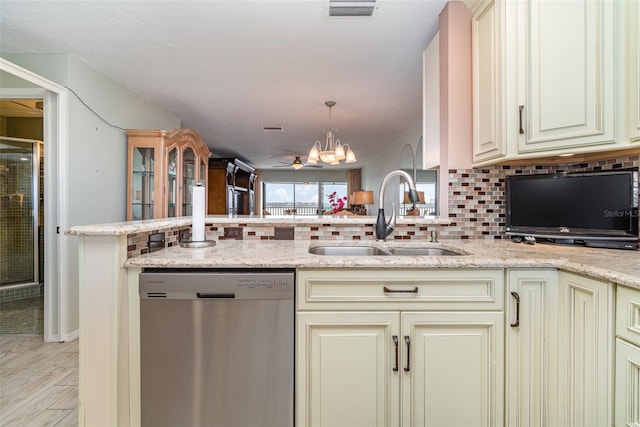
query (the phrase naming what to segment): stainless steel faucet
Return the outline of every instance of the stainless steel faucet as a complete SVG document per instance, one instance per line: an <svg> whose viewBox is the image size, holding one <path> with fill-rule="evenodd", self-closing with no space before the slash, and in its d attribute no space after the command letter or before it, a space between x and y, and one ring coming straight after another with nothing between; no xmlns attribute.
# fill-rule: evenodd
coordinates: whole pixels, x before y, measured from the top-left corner
<svg viewBox="0 0 640 427"><path fill-rule="evenodd" d="M385 176L382 182L379 195L379 207L376 225L376 241L383 241L393 232L396 222L395 202L392 205L392 214L387 224L386 221L384 211L384 193L386 186L391 178L395 176L403 176L409 185L409 198L411 202L418 202L419 198L414 179L407 172L400 170L394 170Z"/></svg>

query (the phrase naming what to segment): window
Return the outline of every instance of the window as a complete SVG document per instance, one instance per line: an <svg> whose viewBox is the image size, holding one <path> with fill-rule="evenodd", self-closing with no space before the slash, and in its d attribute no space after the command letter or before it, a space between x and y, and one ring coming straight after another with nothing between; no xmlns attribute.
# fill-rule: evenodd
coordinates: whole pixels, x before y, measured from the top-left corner
<svg viewBox="0 0 640 427"><path fill-rule="evenodd" d="M416 175L417 180L416 185L417 191L424 194L424 200L420 203L416 203L416 207L419 211L421 216L437 216L437 173L434 171L425 171L417 170ZM412 209L413 204L406 199L405 198L405 194L408 190L408 185L403 181L400 182L399 197L400 215L406 215L407 211Z"/></svg>
<svg viewBox="0 0 640 427"><path fill-rule="evenodd" d="M336 197L345 197L347 192L347 184L338 182L295 182L291 183L269 182L264 182L262 195L263 199L263 209L272 215L318 215L327 210L331 209L328 198L331 193L336 192Z"/></svg>

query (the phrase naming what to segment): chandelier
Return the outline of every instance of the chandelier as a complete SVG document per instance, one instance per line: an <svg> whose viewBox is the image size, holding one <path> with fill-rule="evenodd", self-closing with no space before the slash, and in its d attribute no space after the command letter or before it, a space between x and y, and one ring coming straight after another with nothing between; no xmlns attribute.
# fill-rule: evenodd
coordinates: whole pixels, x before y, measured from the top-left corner
<svg viewBox="0 0 640 427"><path fill-rule="evenodd" d="M336 101L326 101L325 104L329 109L329 128L325 130L325 144L324 149L319 141L315 141L308 155L307 163L316 164L319 160L330 165L338 165L342 159L347 163L355 163L357 160L354 153L348 144L343 144L337 139L335 139L336 129L333 129L331 125L331 109L336 105Z"/></svg>

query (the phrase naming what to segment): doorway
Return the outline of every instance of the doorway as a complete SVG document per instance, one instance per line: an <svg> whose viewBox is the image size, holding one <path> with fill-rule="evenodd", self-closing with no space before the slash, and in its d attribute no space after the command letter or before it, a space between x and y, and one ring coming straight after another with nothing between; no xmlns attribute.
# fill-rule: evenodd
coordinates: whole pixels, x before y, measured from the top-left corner
<svg viewBox="0 0 640 427"><path fill-rule="evenodd" d="M44 156L42 107L42 99L2 99L0 103L0 334L44 334Z"/></svg>

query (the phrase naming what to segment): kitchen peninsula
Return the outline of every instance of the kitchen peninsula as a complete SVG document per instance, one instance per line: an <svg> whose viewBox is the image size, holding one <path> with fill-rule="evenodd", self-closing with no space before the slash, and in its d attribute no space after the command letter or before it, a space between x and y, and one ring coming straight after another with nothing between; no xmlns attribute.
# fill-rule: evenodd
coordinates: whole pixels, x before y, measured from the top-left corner
<svg viewBox="0 0 640 427"><path fill-rule="evenodd" d="M435 286L460 284L467 293L466 277L482 277L482 295L473 295L477 303L483 298L492 304L487 313L496 329L487 329L497 351L506 347L506 360L497 359L497 368L487 368L487 381L493 388L486 396L483 420L492 425L510 424L516 410L504 389L520 384L514 377L513 367L509 360L515 341L513 337L516 304L511 298L517 286L529 286L527 295L522 291L522 310L518 307L523 331L531 318L525 298L533 294L531 283L542 284L536 289L559 296L553 306L574 304L576 296L593 311L583 317L596 322L598 337L590 363L596 363L598 379L606 381L586 399L596 399L593 408L597 420L613 420L613 347L615 342L614 321L616 288L640 291L640 252L562 246L517 244L507 240L467 240L443 239L438 243L429 243L431 231L442 231L449 225L448 219L400 218L396 232L385 242L376 242L372 234L374 217L254 218L207 217L207 237L216 241L214 248L182 249L177 243L180 234L190 226L190 218L181 218L73 227L66 234L79 236L81 262L80 423L86 425L136 425L140 424L139 337L138 274L145 268L295 268L299 275L297 303L301 320L310 313L321 313L323 303L339 311L345 301L333 301L326 295L314 300L312 291L319 280L341 280L348 287L357 282L415 281L420 288L418 305L396 298L394 304L429 310L430 304L448 304L448 311L461 310L451 301L437 302L429 292ZM435 247L449 249L462 254L458 256L323 256L309 253L309 248L319 245L393 247ZM298 425L314 425L307 404L315 395L312 386L308 394L298 394ZM555 384L552 396L566 395L567 389L590 379L562 377ZM165 249L149 253L144 247L150 235L165 231ZM539 323L543 329L561 329L571 332L586 325L569 325L560 317ZM292 240L275 240L275 227L294 228ZM561 425L566 416L559 403L547 411ZM243 240L224 238L224 228L242 228ZM381 295L369 295L370 303L378 312L387 303ZM553 342L570 342L575 337L555 334ZM392 405L385 417L396 416ZM495 318L501 319L507 326L495 325ZM312 381L303 371L297 376ZM430 282L432 276L439 279L438 285ZM559 400L570 407L572 402ZM298 393L303 392L298 381Z"/></svg>

